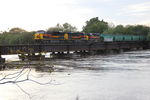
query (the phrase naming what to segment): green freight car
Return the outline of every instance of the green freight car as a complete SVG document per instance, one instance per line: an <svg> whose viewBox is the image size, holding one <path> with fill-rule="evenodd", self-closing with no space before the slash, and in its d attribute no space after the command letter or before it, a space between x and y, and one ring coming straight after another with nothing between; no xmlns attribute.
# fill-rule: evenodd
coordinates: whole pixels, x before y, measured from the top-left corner
<svg viewBox="0 0 150 100"><path fill-rule="evenodd" d="M121 35L113 35L113 41L123 41L124 39L125 38Z"/></svg>
<svg viewBox="0 0 150 100"><path fill-rule="evenodd" d="M107 34L99 34L100 36L101 41L108 42L112 42L113 40L113 35Z"/></svg>
<svg viewBox="0 0 150 100"><path fill-rule="evenodd" d="M147 40L146 37L147 36L137 35L119 35L105 34L100 34L100 37L102 41L107 42L114 42L114 41L118 42L121 41L119 42L124 41L143 41Z"/></svg>

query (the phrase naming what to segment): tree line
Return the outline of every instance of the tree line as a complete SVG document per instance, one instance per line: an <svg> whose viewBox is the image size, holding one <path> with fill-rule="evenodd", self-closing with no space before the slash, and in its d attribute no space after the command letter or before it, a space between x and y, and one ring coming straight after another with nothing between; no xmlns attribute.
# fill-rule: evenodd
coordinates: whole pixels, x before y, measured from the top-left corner
<svg viewBox="0 0 150 100"><path fill-rule="evenodd" d="M36 32L29 32L24 30L20 28L12 28L9 32L5 32L7 31L1 33L0 36L0 45L4 45L19 44L30 44L34 43L33 36L35 33Z"/></svg>
<svg viewBox="0 0 150 100"><path fill-rule="evenodd" d="M118 25L116 26L111 23L106 22L102 20L98 20L100 19L98 17L94 17L96 18L93 18L88 21L86 21L86 24L83 28L83 32L88 32L86 33L92 32L90 33L94 32L99 33L114 34L119 34L134 35L143 35L147 36L150 35L150 27L143 25L128 25L124 26L122 25Z"/></svg>
<svg viewBox="0 0 150 100"><path fill-rule="evenodd" d="M107 22L103 20L99 20L99 18L98 17L94 17L87 21L86 20L85 27L84 25L81 32L90 33L101 33L110 34L114 34L118 35L118 34L135 35L143 35L148 37L149 39L150 37L150 27L143 25L125 25L127 26L119 25L115 26L114 24L110 23ZM2 45L19 44L34 44L35 42L33 38L33 35L37 32L35 31L29 32L21 28L13 28L8 31L1 32L0 37L0 44ZM80 32L77 29L76 27L71 25L72 24L66 23L62 24L62 25L58 23L56 26L48 28L46 31L53 31L70 32Z"/></svg>

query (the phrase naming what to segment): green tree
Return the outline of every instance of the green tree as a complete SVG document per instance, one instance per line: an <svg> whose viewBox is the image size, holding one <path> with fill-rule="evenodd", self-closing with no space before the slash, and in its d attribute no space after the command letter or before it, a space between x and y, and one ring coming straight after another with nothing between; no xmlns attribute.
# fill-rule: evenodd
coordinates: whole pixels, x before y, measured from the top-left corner
<svg viewBox="0 0 150 100"><path fill-rule="evenodd" d="M131 25L126 25L128 26L125 26L124 34L128 34L129 35L134 34L133 28L135 27Z"/></svg>
<svg viewBox="0 0 150 100"><path fill-rule="evenodd" d="M33 36L35 32L29 32L17 33L13 34L9 32L5 32L2 34L0 34L0 44L4 45L15 44L34 44L34 41Z"/></svg>
<svg viewBox="0 0 150 100"><path fill-rule="evenodd" d="M21 28L16 27L11 29L10 28L9 33L22 33L27 32L27 31Z"/></svg>
<svg viewBox="0 0 150 100"><path fill-rule="evenodd" d="M124 34L124 30L125 30L123 25L117 25L114 29L114 34Z"/></svg>
<svg viewBox="0 0 150 100"><path fill-rule="evenodd" d="M136 25L133 30L134 30L134 34L141 35L148 35L149 31L150 33L150 28L146 26L142 25Z"/></svg>
<svg viewBox="0 0 150 100"><path fill-rule="evenodd" d="M46 30L49 31L55 31L68 32L76 32L77 30L77 28L76 27L71 25L72 24L66 23L65 23L62 25L61 25L58 23L55 27L51 27Z"/></svg>
<svg viewBox="0 0 150 100"><path fill-rule="evenodd" d="M147 39L150 40L150 31L147 35Z"/></svg>
<svg viewBox="0 0 150 100"><path fill-rule="evenodd" d="M77 30L77 28L76 27L71 25L72 24L66 23L65 23L61 26L63 26L63 32L76 32Z"/></svg>
<svg viewBox="0 0 150 100"><path fill-rule="evenodd" d="M88 21L86 21L86 24L87 25L83 26L83 32L90 33L103 33L104 31L108 29L108 23L102 20L100 21L98 17L94 17L96 18L93 18Z"/></svg>
<svg viewBox="0 0 150 100"><path fill-rule="evenodd" d="M149 27L142 25L127 25L125 28L125 32L124 30L125 34L141 35L148 35L148 34L150 31L150 27Z"/></svg>
<svg viewBox="0 0 150 100"><path fill-rule="evenodd" d="M115 32L114 33L114 28L110 28L106 30L102 33L107 34L114 34Z"/></svg>
<svg viewBox="0 0 150 100"><path fill-rule="evenodd" d="M55 27L51 27L46 30L48 31L63 31L63 27L58 23Z"/></svg>

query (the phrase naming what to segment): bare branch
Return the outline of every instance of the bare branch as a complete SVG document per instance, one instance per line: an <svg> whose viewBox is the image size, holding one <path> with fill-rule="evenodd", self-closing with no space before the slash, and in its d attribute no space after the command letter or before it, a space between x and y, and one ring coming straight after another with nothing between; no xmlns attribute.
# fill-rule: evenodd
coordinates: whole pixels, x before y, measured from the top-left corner
<svg viewBox="0 0 150 100"><path fill-rule="evenodd" d="M19 84L19 83L30 81L40 85L45 85L52 84L52 79L51 77L49 81L44 83L42 82L36 81L38 80L35 80L40 77L36 77L33 75L31 73L32 68L30 66L30 62L28 62L28 64L22 67L21 70L16 72L12 73L9 74L4 76L4 77L0 79L0 84L15 84L21 91L29 96L30 99L31 97L31 95L24 90ZM21 78L25 75L27 76L25 78ZM30 76L34 77L35 79L32 79ZM59 84L54 84L57 85Z"/></svg>

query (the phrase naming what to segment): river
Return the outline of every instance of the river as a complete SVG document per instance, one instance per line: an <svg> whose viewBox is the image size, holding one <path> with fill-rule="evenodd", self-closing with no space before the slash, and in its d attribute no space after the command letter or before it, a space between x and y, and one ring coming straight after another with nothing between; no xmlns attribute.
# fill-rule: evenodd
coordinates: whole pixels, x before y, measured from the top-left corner
<svg viewBox="0 0 150 100"><path fill-rule="evenodd" d="M150 100L150 50L145 50L141 51L136 51L124 52L119 54L111 55L98 55L85 57L81 58L67 59L58 59L51 61L54 65L55 71L51 73L47 72L36 72L33 68L31 74L33 75L30 77L37 81L42 83L47 82L51 79L51 83L46 85L41 85L30 81L26 81L18 84L19 85L9 83L0 85L0 100ZM1 77L7 74L12 73L18 71L18 68L13 70L0 71L0 75ZM8 57L12 59L14 57ZM22 76L26 78L26 75ZM34 76L39 78L32 77ZM21 87L20 89L18 85Z"/></svg>

